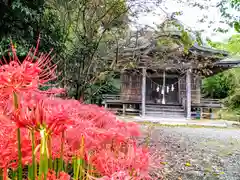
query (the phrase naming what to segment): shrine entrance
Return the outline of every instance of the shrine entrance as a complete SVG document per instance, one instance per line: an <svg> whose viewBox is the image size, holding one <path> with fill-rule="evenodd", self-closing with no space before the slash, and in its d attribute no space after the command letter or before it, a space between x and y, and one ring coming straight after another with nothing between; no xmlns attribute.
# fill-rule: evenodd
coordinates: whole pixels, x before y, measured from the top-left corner
<svg viewBox="0 0 240 180"><path fill-rule="evenodd" d="M146 80L146 102L160 104L179 104L179 100L178 95L179 97L178 82L178 78L176 77L167 77L166 76L165 81L163 77L154 77Z"/></svg>

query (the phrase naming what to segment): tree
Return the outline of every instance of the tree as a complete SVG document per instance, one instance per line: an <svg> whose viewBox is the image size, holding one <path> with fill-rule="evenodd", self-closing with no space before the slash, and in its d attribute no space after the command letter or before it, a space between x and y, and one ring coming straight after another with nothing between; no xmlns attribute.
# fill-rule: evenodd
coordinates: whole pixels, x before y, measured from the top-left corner
<svg viewBox="0 0 240 180"><path fill-rule="evenodd" d="M234 35L230 38L229 38L228 42L224 43L220 42L213 42L209 40L210 41L208 41L211 46L217 49L224 50L228 51L232 55L240 55L240 34L236 34Z"/></svg>
<svg viewBox="0 0 240 180"><path fill-rule="evenodd" d="M152 7L147 7L144 0L137 1L133 0L128 1L122 0L78 0L74 1L60 0L41 0L33 2L22 0L16 1L1 1L0 13L1 17L0 26L0 45L1 55L6 55L9 49L11 39L18 50L18 55L24 58L28 49L36 44L36 40L41 33L41 42L40 51L49 51L50 48L54 48L54 53L56 53L59 64L59 71L62 71L61 82L62 86L69 88L69 91L74 91L74 97L78 99L86 94L96 94L90 90L95 88L97 84L102 86L110 83L102 83L104 78L107 81L112 79L112 75L115 70L115 66L117 59L117 53L116 51L118 42L128 29L129 22L136 18L139 12L147 11ZM155 5L159 0L154 0Z"/></svg>
<svg viewBox="0 0 240 180"><path fill-rule="evenodd" d="M239 96L240 72L240 68L234 68L229 70L211 77L204 80L204 83L203 90L207 96L209 96L213 95L218 98L226 98L226 104L231 108L239 108L239 104L238 102L240 101ZM229 39L227 43L215 42L208 41L210 42L208 43L213 47L218 49L225 50L229 51L231 55L239 55L240 53L240 48L239 50L240 44L240 34L235 34L237 35L234 35ZM238 60L240 59L235 59Z"/></svg>
<svg viewBox="0 0 240 180"><path fill-rule="evenodd" d="M199 1L193 0L178 0L173 2L180 4L178 5L192 7L194 12L195 10L200 12L200 16L194 16L201 25L199 28L203 27L201 29L196 30L202 32L210 31L211 29L215 32L220 32L224 33L229 32L229 30L233 28L238 32L240 32L239 20L240 18L240 1L238 0L223 0L215 1L203 0ZM182 13L183 15L184 13L184 9ZM193 29L196 27L192 27Z"/></svg>
<svg viewBox="0 0 240 180"><path fill-rule="evenodd" d="M153 6L159 5L160 0L155 0L148 2L144 0L132 0L128 1L122 0L78 0L74 1L60 0L45 0L24 3L26 2L23 0L11 2L9 4L3 3L4 7L2 12L3 16L2 26L4 31L2 31L2 52L5 50L11 39L14 40L18 50L24 57L24 52L31 46L35 44L36 39L40 32L42 37L41 46L41 51L48 51L52 46L58 55L59 67L59 71L62 71L61 83L77 100L81 97L91 97L90 94L96 94L95 90L99 91L100 88L104 89L109 89L109 85L108 81L112 81L113 72L117 70L117 64L119 56L119 50L126 45L120 43L128 35L129 27L129 23L133 24L138 17L138 13L149 12ZM6 27L12 28L12 31L7 32ZM23 46L19 47L20 41ZM15 24L15 19L19 22ZM149 2L152 6L148 6ZM99 88L95 88L98 84Z"/></svg>
<svg viewBox="0 0 240 180"><path fill-rule="evenodd" d="M131 0L127 2L124 0L102 0L98 1L92 0L85 0L69 1L63 0L59 1L53 0L49 0L48 5L50 7L58 14L66 39L66 54L61 65L64 70L63 75L63 86L68 88L69 92L73 92L75 98L86 97L90 94L94 94L93 90L96 84L103 84L99 81L111 79L112 74L116 69L115 65L118 57L116 49L118 49L118 42L128 29L128 25L131 19L130 17L136 17L139 12L146 11L147 7L145 7L145 1L139 1Z"/></svg>
<svg viewBox="0 0 240 180"><path fill-rule="evenodd" d="M232 27L238 32L240 32L240 0L223 0L219 3L218 7L220 7L220 10L222 15L225 19L226 23L228 24Z"/></svg>
<svg viewBox="0 0 240 180"><path fill-rule="evenodd" d="M5 55L9 51L9 47L11 40L17 48L18 56L19 54L21 58L25 56L29 49L31 47L36 45L36 41L41 34L41 40L40 51L49 51L52 47L56 53L59 53L63 47L62 41L62 35L59 30L59 26L55 15L49 10L45 8L45 0L31 1L19 0L17 1L1 1L0 8L0 15L1 19L0 24L0 56Z"/></svg>
<svg viewBox="0 0 240 180"><path fill-rule="evenodd" d="M233 78L233 74L231 73L221 73L214 76L208 78L203 81L203 87L202 85L203 91L203 93L205 97L207 97L221 99L228 97L233 89L233 82L234 82L232 78Z"/></svg>
<svg viewBox="0 0 240 180"><path fill-rule="evenodd" d="M107 37L112 29L121 27L124 23L124 17L128 10L124 1L115 0L113 1L106 0L102 1L84 1L75 1L67 2L63 1L62 4L51 4L58 8L59 15L63 12L67 12L68 19L62 20L64 26L67 34L66 42L68 47L67 58L65 58L63 66L64 66L64 78L65 86L75 86L75 98L78 99L84 96L85 93L89 92L89 88L92 84L96 83L99 78L104 75L108 73L109 64L108 60L104 60L102 57L98 56L98 51L103 44L109 44Z"/></svg>

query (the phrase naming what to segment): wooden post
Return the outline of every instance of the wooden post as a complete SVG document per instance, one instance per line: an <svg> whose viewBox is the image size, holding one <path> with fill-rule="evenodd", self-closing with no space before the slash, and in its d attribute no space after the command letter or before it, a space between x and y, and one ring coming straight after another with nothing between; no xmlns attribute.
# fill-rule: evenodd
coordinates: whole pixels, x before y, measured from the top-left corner
<svg viewBox="0 0 240 180"><path fill-rule="evenodd" d="M126 104L123 104L123 116L127 115L126 114Z"/></svg>
<svg viewBox="0 0 240 180"><path fill-rule="evenodd" d="M178 99L179 105L181 103L182 105L181 98L181 77L178 77Z"/></svg>
<svg viewBox="0 0 240 180"><path fill-rule="evenodd" d="M190 120L191 118L191 69L188 69L186 73L186 102L187 100L186 104L187 114L187 119Z"/></svg>
<svg viewBox="0 0 240 180"><path fill-rule="evenodd" d="M201 106L200 109L200 119L202 119L203 115L202 116L203 111Z"/></svg>
<svg viewBox="0 0 240 180"><path fill-rule="evenodd" d="M196 79L196 103L200 104L201 102L201 77L197 76Z"/></svg>
<svg viewBox="0 0 240 180"><path fill-rule="evenodd" d="M145 117L146 111L146 68L142 68L142 117Z"/></svg>

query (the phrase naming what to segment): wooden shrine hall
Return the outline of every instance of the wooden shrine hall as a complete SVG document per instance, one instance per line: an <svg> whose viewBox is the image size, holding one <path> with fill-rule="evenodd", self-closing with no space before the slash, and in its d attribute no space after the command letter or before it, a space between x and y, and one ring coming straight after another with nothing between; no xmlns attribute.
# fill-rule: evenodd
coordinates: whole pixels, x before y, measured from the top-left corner
<svg viewBox="0 0 240 180"><path fill-rule="evenodd" d="M166 21L163 25L162 31L157 33L147 32L139 32L130 37L127 45L120 49L118 65L120 72L120 78L121 86L119 95L106 95L104 101L105 107L111 108L111 105L119 105L123 114L126 114L127 110L134 112L138 111L142 117L147 116L176 118L183 117L191 120L193 112L200 108L206 107L217 108L221 108L221 104L215 100L208 101L203 99L201 93L201 85L202 79L223 71L230 68L237 67L240 61L232 61L228 59L228 52L216 50L199 45L191 34L185 39L182 38L183 34L181 28L185 28L180 24L180 28L174 28L172 21ZM195 42L188 45L186 42Z"/></svg>

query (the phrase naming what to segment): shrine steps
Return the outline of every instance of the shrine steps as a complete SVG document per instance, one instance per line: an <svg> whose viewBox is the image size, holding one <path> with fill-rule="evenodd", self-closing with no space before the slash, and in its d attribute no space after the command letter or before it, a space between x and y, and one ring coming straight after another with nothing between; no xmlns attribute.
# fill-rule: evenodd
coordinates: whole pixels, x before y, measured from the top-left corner
<svg viewBox="0 0 240 180"><path fill-rule="evenodd" d="M179 105L165 105L159 104L156 104L152 105L146 105L146 116L158 117L169 118L183 118L185 117L185 113L183 107Z"/></svg>

